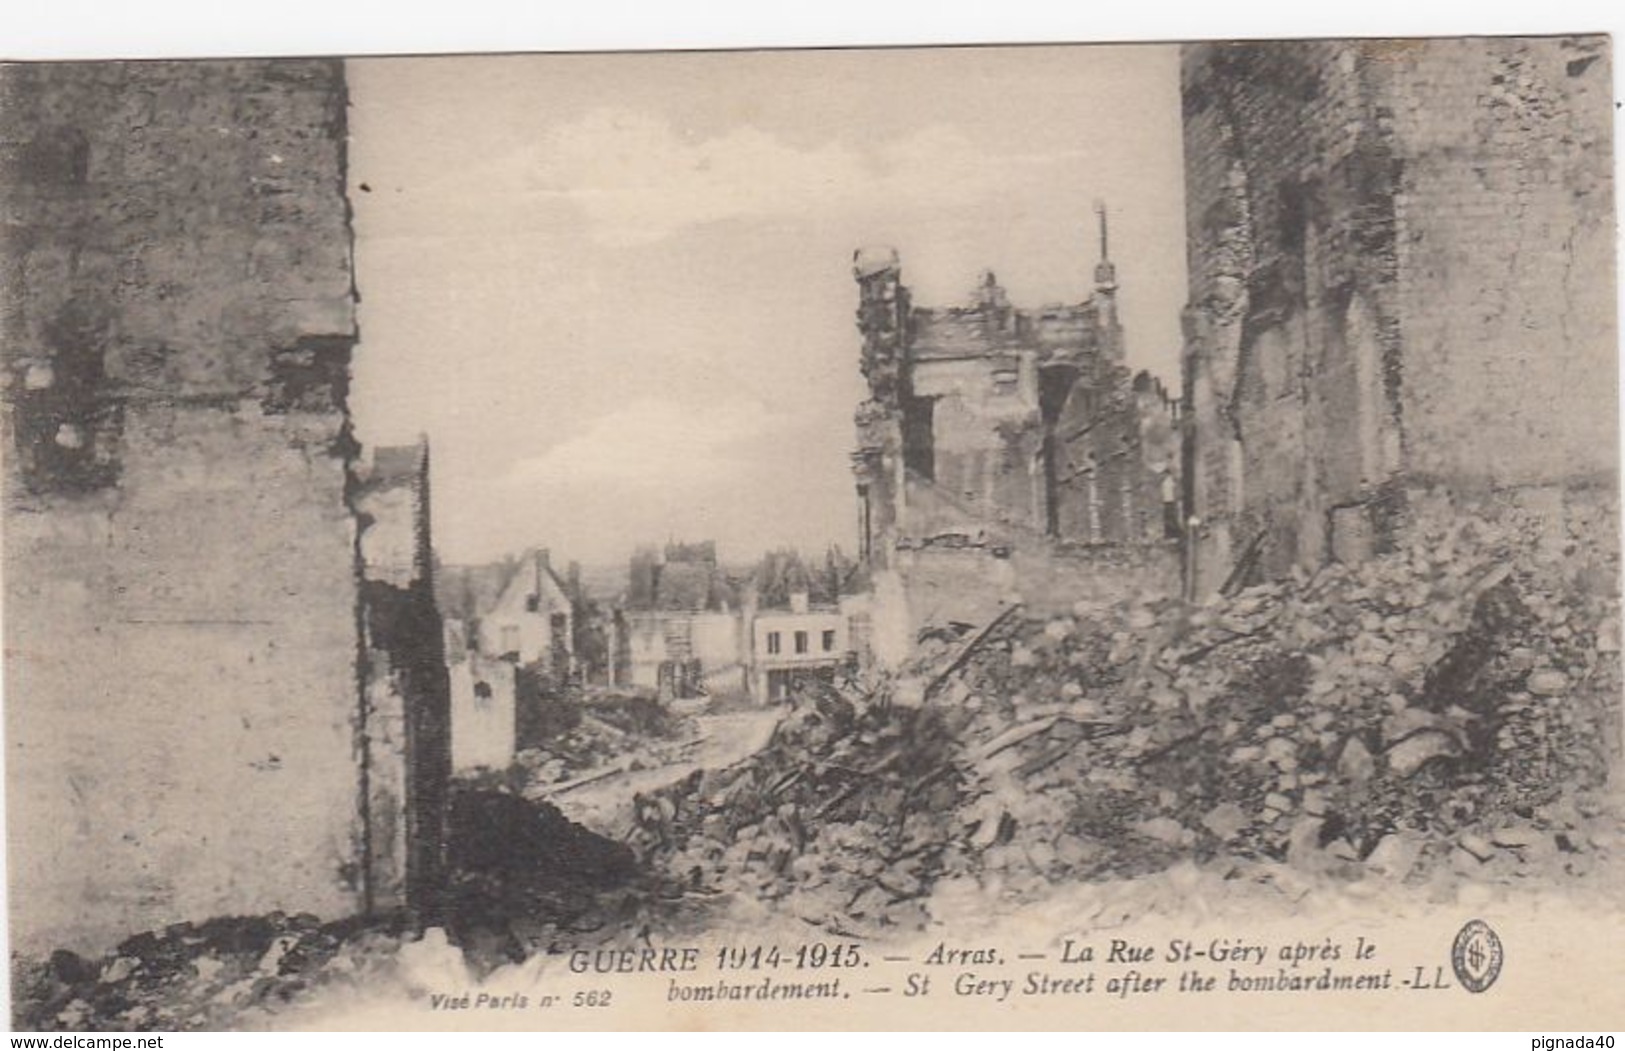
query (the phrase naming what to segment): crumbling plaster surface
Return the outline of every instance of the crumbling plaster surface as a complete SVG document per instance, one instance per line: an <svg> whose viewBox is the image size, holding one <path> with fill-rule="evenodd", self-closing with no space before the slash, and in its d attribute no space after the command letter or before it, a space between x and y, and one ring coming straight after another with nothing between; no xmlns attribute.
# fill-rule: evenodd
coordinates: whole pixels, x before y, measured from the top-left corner
<svg viewBox="0 0 1625 1051"><path fill-rule="evenodd" d="M340 915L356 909L365 861L358 791L355 521L345 501L350 439L344 405L354 328L348 207L343 195L345 81L337 61L9 65L0 70L1 339L6 355L5 546L7 805L13 947L100 947L124 934L187 918L285 909Z"/></svg>

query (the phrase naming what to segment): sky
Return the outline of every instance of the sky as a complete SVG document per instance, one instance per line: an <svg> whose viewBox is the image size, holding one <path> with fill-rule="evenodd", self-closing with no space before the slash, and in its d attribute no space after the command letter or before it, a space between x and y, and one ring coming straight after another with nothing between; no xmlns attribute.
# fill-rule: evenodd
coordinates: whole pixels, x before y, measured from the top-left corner
<svg viewBox="0 0 1625 1051"><path fill-rule="evenodd" d="M862 245L895 247L918 305L954 305L966 299L981 269L993 269L1017 306L1081 300L1089 294L1097 247L1093 202L1107 204L1129 360L1175 384L1185 287L1177 48L1128 46L452 57L350 60L349 193L354 206L360 331L351 396L360 439L373 446L430 438L434 545L447 563L477 562L535 545L588 564L618 564L639 544L714 538L726 560L745 563L772 547L856 547L852 411L863 397L851 256Z"/></svg>

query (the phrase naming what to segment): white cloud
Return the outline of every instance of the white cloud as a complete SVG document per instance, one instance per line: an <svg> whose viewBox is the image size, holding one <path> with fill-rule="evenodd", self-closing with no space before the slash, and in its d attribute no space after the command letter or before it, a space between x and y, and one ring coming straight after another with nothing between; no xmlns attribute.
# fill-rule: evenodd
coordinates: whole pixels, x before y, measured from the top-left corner
<svg viewBox="0 0 1625 1051"><path fill-rule="evenodd" d="M943 125L927 126L866 156L848 145L830 144L802 150L746 124L714 138L696 140L679 133L666 120L625 109L599 108L577 121L557 128L537 152L527 188L531 193L561 197L581 209L593 224L594 237L612 245L634 245L658 240L686 227L736 217L793 217L860 209L888 214L912 207L939 209L970 203L1008 187L1013 159L1007 156L996 163L965 134ZM1016 165L1059 160L1056 154L1035 154L1013 160Z"/></svg>
<svg viewBox="0 0 1625 1051"><path fill-rule="evenodd" d="M543 455L518 461L506 474L507 487L525 489L608 484L620 486L668 487L709 482L739 473L754 449L784 430L789 422L758 402L732 400L706 406L687 406L661 399L645 397L600 418L581 433L552 447Z"/></svg>

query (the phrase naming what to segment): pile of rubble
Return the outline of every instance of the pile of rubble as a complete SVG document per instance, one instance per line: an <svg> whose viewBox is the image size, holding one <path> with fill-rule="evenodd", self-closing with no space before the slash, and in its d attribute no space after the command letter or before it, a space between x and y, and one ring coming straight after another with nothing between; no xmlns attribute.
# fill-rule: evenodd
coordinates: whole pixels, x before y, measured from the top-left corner
<svg viewBox="0 0 1625 1051"><path fill-rule="evenodd" d="M858 708L830 688L803 695L796 712L781 722L768 746L751 758L720 771L698 771L680 785L638 799L630 844L692 894L730 892L789 912L834 933L878 933L891 926L917 927L924 918L924 906L954 839L954 811L962 792L957 743L949 724L938 711L873 704Z"/></svg>
<svg viewBox="0 0 1625 1051"><path fill-rule="evenodd" d="M1575 573L1571 562L1535 557L1539 546L1515 528L1468 521L1420 534L1410 550L1247 591L1193 608L1149 595L1108 609L1079 605L1072 615L1025 623L996 646L985 647L945 700L977 713L970 733L982 755L967 811L985 848L968 870L1018 897L1037 895L1054 879L1138 874L1189 856L1284 862L1300 871L1343 878L1500 880L1580 875L1616 846L1617 816L1602 819L1604 782L1620 739L1619 620L1613 570ZM1021 830L1005 838L987 831L997 825Z"/></svg>
<svg viewBox="0 0 1625 1051"><path fill-rule="evenodd" d="M353 922L324 924L312 915L275 913L261 916L216 918L200 924L184 923L130 937L99 961L60 949L45 960L12 959L13 1021L16 1028L34 1030L212 1030L240 1025L245 1013L272 1012L320 983L361 982L403 942L403 932L387 925L364 929Z"/></svg>
<svg viewBox="0 0 1625 1051"><path fill-rule="evenodd" d="M1620 743L1619 613L1614 562L1549 554L1519 527L1467 520L1418 531L1412 548L1195 605L1151 593L1105 607L1081 602L1063 616L1008 615L975 636L934 640L936 668L856 697L825 696L792 719L770 749L741 765L697 778L642 807L634 847L690 885L779 901L806 920L858 932L918 922L933 911L933 884L946 879L1012 900L1036 900L1060 882L1138 876L1183 861L1282 866L1308 878L1454 883L1576 878L1619 854L1618 814L1606 812L1605 784Z"/></svg>

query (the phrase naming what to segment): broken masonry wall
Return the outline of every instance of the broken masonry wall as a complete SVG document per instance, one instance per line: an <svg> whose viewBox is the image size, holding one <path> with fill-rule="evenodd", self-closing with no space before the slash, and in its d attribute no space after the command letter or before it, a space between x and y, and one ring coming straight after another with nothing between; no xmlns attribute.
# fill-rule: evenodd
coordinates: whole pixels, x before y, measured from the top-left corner
<svg viewBox="0 0 1625 1051"><path fill-rule="evenodd" d="M1177 595L1180 588L1180 561L1177 543L1077 544L1062 542L1039 554L1017 551L1012 557L1017 592L1028 610L1038 614L1067 614L1079 603L1100 608L1149 596L1163 597Z"/></svg>
<svg viewBox="0 0 1625 1051"><path fill-rule="evenodd" d="M1184 50L1183 83L1191 321L1200 342L1190 349L1198 502L1194 510L1206 523L1197 561L1206 571L1203 590L1217 586L1243 551L1257 544L1262 575L1277 576L1295 565L1318 565L1327 557L1327 514L1333 506L1364 503L1397 470L1398 414L1395 392L1383 382L1382 361L1394 351L1392 148L1371 93L1359 45L1324 41L1192 46Z"/></svg>
<svg viewBox="0 0 1625 1051"><path fill-rule="evenodd" d="M1142 431L1157 420L1140 418L1152 405L1141 398L1139 387L1156 382L1145 372L1137 376L1122 364L1124 333L1116 321L1113 285L1099 287L1089 303L1081 307L1048 307L1033 314L1029 326L1034 342L1045 351L1039 371L1045 431L1043 529L1051 537L1088 543L1133 543L1160 540L1160 479L1149 471L1153 453L1142 441ZM1101 264L1109 270L1098 276L1112 282L1109 262Z"/></svg>
<svg viewBox="0 0 1625 1051"><path fill-rule="evenodd" d="M346 93L340 62L304 60L8 65L0 68L0 342L5 348L5 721L12 947L26 953L62 946L93 952L129 933L186 919L280 910L345 915L363 906L365 821L358 803L355 521L346 502L348 357L355 338L348 209L343 193Z"/></svg>
<svg viewBox="0 0 1625 1051"><path fill-rule="evenodd" d="M714 562L709 563L672 561L668 559L659 572L656 587L656 609L668 611L697 611L717 608L723 599L719 587L719 572Z"/></svg>
<svg viewBox="0 0 1625 1051"><path fill-rule="evenodd" d="M1052 589L1043 568L1061 550L1057 537L1089 546L1150 545L1148 552L1108 552L1069 560L1067 577L1082 598L1140 586L1163 590L1179 556L1162 544L1161 474L1149 468L1145 435L1150 435L1158 454L1169 458L1176 438L1167 396L1142 426L1142 399L1156 400L1149 377L1141 384L1122 363L1122 333L1115 320L1113 269L1102 260L1095 293L1086 303L1024 311L1013 308L991 273L984 274L966 307L911 308L894 251L858 252L859 327L864 337L863 369L872 396L858 410L857 474L864 553L875 583L864 652L882 665L897 665L921 629L957 620L979 624L1028 589L1047 595Z"/></svg>
<svg viewBox="0 0 1625 1051"><path fill-rule="evenodd" d="M1129 369L1100 362L1074 384L1054 428L1056 512L1052 536L1085 543L1140 543L1161 540L1161 509L1158 479L1150 469L1154 460L1142 441L1141 401L1134 390Z"/></svg>
<svg viewBox="0 0 1625 1051"><path fill-rule="evenodd" d="M1160 380L1143 371L1134 376L1132 383L1137 409L1136 421L1142 474L1138 481L1141 516L1149 516L1149 525L1141 535L1146 540L1179 539L1183 534L1182 455L1182 403L1178 396L1170 393ZM1172 496L1171 523L1164 507L1164 493Z"/></svg>
<svg viewBox="0 0 1625 1051"><path fill-rule="evenodd" d="M364 780L371 820L367 838L368 907L379 910L401 907L432 913L445 864L447 791L452 767L451 690L445 650L445 629L434 597L430 497L430 458L426 441L413 446L375 449L370 466L357 470L351 497L360 522L362 734L366 760Z"/></svg>
<svg viewBox="0 0 1625 1051"><path fill-rule="evenodd" d="M987 622L1009 603L1018 599L1014 566L1009 558L995 558L985 549L932 547L896 551L896 583L877 581L874 616L881 640L878 656L891 657L890 665L898 663L898 641L906 643L901 652L906 656L923 628L960 622L980 625Z"/></svg>
<svg viewBox="0 0 1625 1051"><path fill-rule="evenodd" d="M1400 156L1394 206L1398 228L1399 337L1404 348L1399 379L1405 425L1407 470L1416 477L1485 486L1614 481L1618 472L1617 351L1614 244L1612 71L1606 36L1532 39L1438 40L1398 50L1373 66Z"/></svg>
<svg viewBox="0 0 1625 1051"><path fill-rule="evenodd" d="M626 650L625 673L617 680L622 684L654 690L660 689L662 666L690 663L702 678L699 684L716 696L739 696L747 692L749 658L746 616L739 611L701 611L663 610L623 612L621 634Z"/></svg>
<svg viewBox="0 0 1625 1051"><path fill-rule="evenodd" d="M860 527L869 564L885 569L900 542L997 534L1002 542L1023 534L1096 542L1136 542L1162 538L1159 480L1147 473L1133 374L1122 365L1122 332L1116 321L1112 264L1100 262L1095 293L1084 303L1015 310L991 273L984 273L966 307L902 309L910 302L893 252L858 253L859 322L864 338L863 368L872 394L857 413Z"/></svg>
<svg viewBox="0 0 1625 1051"><path fill-rule="evenodd" d="M924 547L898 550L896 570L879 577L867 609L871 647L880 663L894 667L908 656L921 630L955 623L986 624L1010 604L1018 602L1037 613L1070 613L1078 602L1100 607L1147 596L1177 596L1181 582L1180 552L1178 543L1086 544L1041 540L1016 547L1005 558L979 548Z"/></svg>
<svg viewBox="0 0 1625 1051"><path fill-rule="evenodd" d="M1090 350L1092 312L1078 308L1054 308L1037 317L1013 308L992 273L984 273L968 307L914 310L908 326L904 381L911 398L903 402L907 485L923 492L909 496L902 534L922 539L945 533L976 534L982 525L1044 532L1052 483L1046 472L1040 364L1042 356L1060 353L1080 354ZM910 431L910 407L921 400L930 404L929 427L923 442Z"/></svg>
<svg viewBox="0 0 1625 1051"><path fill-rule="evenodd" d="M1020 355L920 360L912 364L910 382L915 397L932 403L928 472L909 471L906 484L923 492L908 501L902 525L904 535L923 538L946 532L974 532L981 522L1041 528L1041 484L1037 455L1040 439L1035 385L1017 378L1033 375L1031 352Z"/></svg>
<svg viewBox="0 0 1625 1051"><path fill-rule="evenodd" d="M912 312L908 288L902 284L899 260L894 249L860 249L855 253L853 271L860 290L856 321L863 343L859 366L869 388L869 397L854 411L857 445L852 461L860 507L860 552L871 568L884 569L890 565L906 498L902 403L908 392L904 384L904 367Z"/></svg>
<svg viewBox="0 0 1625 1051"><path fill-rule="evenodd" d="M633 659L627 612L620 609L612 609L608 619L608 683L613 686L625 686L631 684Z"/></svg>
<svg viewBox="0 0 1625 1051"><path fill-rule="evenodd" d="M1600 40L1293 42L1189 46L1183 58L1183 89L1191 307L1186 316L1192 510L1204 520L1196 551L1197 591L1211 591L1252 555L1252 579L1388 551L1403 539L1405 493L1418 485L1471 490L1516 485L1612 482L1617 463L1611 284L1594 276L1612 272L1610 188L1606 59Z"/></svg>
<svg viewBox="0 0 1625 1051"><path fill-rule="evenodd" d="M624 684L654 690L658 685L658 668L667 659L664 620L669 616L646 611L629 611L624 614L624 636L627 653L627 673Z"/></svg>
<svg viewBox="0 0 1625 1051"><path fill-rule="evenodd" d="M912 654L917 630L911 619L907 591L901 573L894 568L872 571L871 576L871 592L866 610L861 611L866 615L863 659L866 667L871 663L882 668L897 668Z"/></svg>
<svg viewBox="0 0 1625 1051"><path fill-rule="evenodd" d="M705 612L692 615L689 628L692 659L699 660L704 686L708 695L716 697L745 696L748 692L749 644L747 640L748 627L742 612Z"/></svg>

